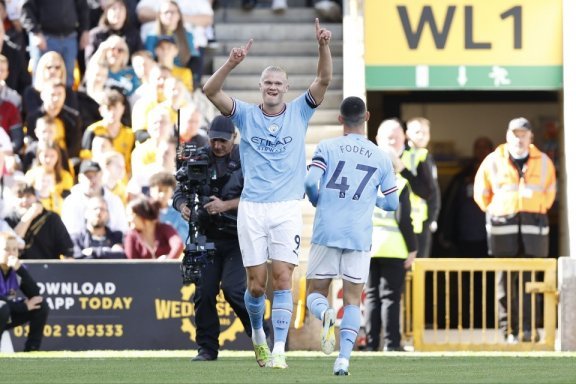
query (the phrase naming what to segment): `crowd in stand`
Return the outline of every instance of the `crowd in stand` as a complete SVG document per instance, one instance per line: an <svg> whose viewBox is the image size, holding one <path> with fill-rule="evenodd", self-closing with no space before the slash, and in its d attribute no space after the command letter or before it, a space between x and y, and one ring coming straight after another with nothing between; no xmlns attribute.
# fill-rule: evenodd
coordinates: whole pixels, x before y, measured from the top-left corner
<svg viewBox="0 0 576 384"><path fill-rule="evenodd" d="M150 190L174 190L175 153L178 141L202 146L208 143L205 129L212 114L202 102L201 80L205 65L203 58L210 41L214 41L214 7L231 5L226 2L205 0L0 0L0 168L1 226L17 235L23 259L94 258L155 258L178 257L187 234L187 223L172 211L166 192L150 194ZM179 140L174 129L179 112L181 121ZM277 1L271 11L282 12L287 8L286 1L279 10ZM319 1L318 13L326 12L326 1ZM341 12L340 4L334 2L335 10L329 7L331 12ZM242 9L249 10L246 2L241 2Z"/></svg>
<svg viewBox="0 0 576 384"><path fill-rule="evenodd" d="M0 0L0 154L2 214L0 224L3 230L10 231L17 237L22 259L100 258L178 258L186 241L187 225L168 203L174 188L175 152L178 140L174 129L179 109L182 113L180 141L205 145L208 141L203 128L208 122L196 101L204 65L202 57L208 43L213 37L214 13L211 0L176 1L122 0Z"/></svg>

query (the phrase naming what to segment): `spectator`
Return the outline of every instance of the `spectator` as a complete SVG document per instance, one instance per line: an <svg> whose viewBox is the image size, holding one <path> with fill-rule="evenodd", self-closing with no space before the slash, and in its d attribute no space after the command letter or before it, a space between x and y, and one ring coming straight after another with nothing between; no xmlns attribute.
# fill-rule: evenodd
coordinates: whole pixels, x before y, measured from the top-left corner
<svg viewBox="0 0 576 384"><path fill-rule="evenodd" d="M87 66L84 77L79 87L77 94L80 115L83 129L102 119L102 117L99 112L100 103L102 102L106 88L106 83L109 71L107 63L99 63L93 62Z"/></svg>
<svg viewBox="0 0 576 384"><path fill-rule="evenodd" d="M128 47L129 55L137 51L142 49L143 45L137 28L133 27L128 18L127 11L127 7L124 0L112 0L107 2L103 7L103 12L97 26L93 28L89 31L89 41L85 51L85 59L87 63L91 57L98 48L100 44L106 40L110 35L117 35L125 39Z"/></svg>
<svg viewBox="0 0 576 384"><path fill-rule="evenodd" d="M150 136L147 140L140 144L133 150L131 159L132 169L132 178L143 181L147 187L149 177L156 172L151 172L151 169L157 169L157 165L162 162L159 151L159 149L167 146L170 138L173 137L174 130L170 118L170 114L168 110L162 106L158 106L149 113L149 124L148 132Z"/></svg>
<svg viewBox="0 0 576 384"><path fill-rule="evenodd" d="M156 45L155 52L159 64L170 69L173 77L177 79L183 83L190 94L193 92L193 85L192 72L189 68L180 66L174 64L175 59L178 55L178 48L175 39L171 36L160 36Z"/></svg>
<svg viewBox="0 0 576 384"><path fill-rule="evenodd" d="M11 211L6 215L6 220L18 235L24 239L25 245L21 255L21 259L52 259L71 258L73 255L73 245L67 230L58 214L44 208L38 199L34 187L19 182L14 188L14 196L15 200Z"/></svg>
<svg viewBox="0 0 576 384"><path fill-rule="evenodd" d="M149 112L165 100L164 91L164 85L166 80L173 77L169 68L158 66L153 67L150 74L150 80L144 96L137 100L132 109L132 128L135 134L137 142L141 143L149 138L149 135L147 131L148 127Z"/></svg>
<svg viewBox="0 0 576 384"><path fill-rule="evenodd" d="M36 160L32 167L26 172L25 177L27 183L35 188L42 204L46 208L60 214L61 212L63 200L69 193L74 183L72 175L67 171L62 168L60 156L60 147L55 143L50 144L42 144L37 147L37 151Z"/></svg>
<svg viewBox="0 0 576 384"><path fill-rule="evenodd" d="M74 245L74 259L121 259L126 258L123 246L123 234L119 231L114 231L109 228L108 225L110 215L106 201L100 196L95 196L88 200L85 214L86 224L85 231L71 235Z"/></svg>
<svg viewBox="0 0 576 384"><path fill-rule="evenodd" d="M5 81L8 86L17 91L21 96L24 91L31 83L31 77L27 70L27 67L24 59L16 44L10 41L5 39L4 23L0 23L0 54L4 55L7 59L9 64L9 70L8 75Z"/></svg>
<svg viewBox="0 0 576 384"><path fill-rule="evenodd" d="M155 62L151 52L144 50L139 50L132 54L131 59L132 66L136 75L140 81L140 85L130 97L130 103L133 107L141 97L146 96L150 92L157 92L150 85L150 75L153 68L157 66L157 63Z"/></svg>
<svg viewBox="0 0 576 384"><path fill-rule="evenodd" d="M443 200L443 206L439 223L439 242L447 252L456 252L457 257L473 258L486 257L488 253L485 214L475 202L473 194L475 176L480 165L486 156L494 150L494 145L488 137L479 137L474 141L473 150L473 157L463 169L452 178L446 190Z"/></svg>
<svg viewBox="0 0 576 384"><path fill-rule="evenodd" d="M85 229L85 216L86 204L89 198L96 196L102 196L106 201L110 212L115 212L111 215L109 225L111 229L126 233L128 226L123 204L119 197L114 194L103 187L101 169L98 163L84 159L80 165L80 171L78 177L78 184L73 187L70 194L64 201L62 212L62 220L70 233L73 234L81 232Z"/></svg>
<svg viewBox="0 0 576 384"><path fill-rule="evenodd" d="M114 151L111 137L106 135L97 135L93 137L89 150L91 151L91 156L90 160L97 162L99 162L102 157L106 154Z"/></svg>
<svg viewBox="0 0 576 384"><path fill-rule="evenodd" d="M86 0L53 0L49 1L39 0L24 0L21 17L22 25L29 35L29 48L32 71L35 75L40 56L49 51L55 51L62 55L65 64L66 78L65 83L67 87L72 87L74 83L74 71L76 58L79 50L83 50L88 43L89 35L89 14Z"/></svg>
<svg viewBox="0 0 576 384"><path fill-rule="evenodd" d="M6 82L9 75L9 62L7 57L0 54L0 102L8 102L12 104L20 111L22 108L22 98L20 94L14 89L10 88ZM1 109L4 110L4 108Z"/></svg>
<svg viewBox="0 0 576 384"><path fill-rule="evenodd" d="M139 80L132 67L129 66L129 55L128 46L125 40L121 37L117 35L111 35L104 41L100 45L89 61L88 66L94 63L107 64L109 70L108 77L105 87L109 88L116 88L128 99L140 84Z"/></svg>
<svg viewBox="0 0 576 384"><path fill-rule="evenodd" d="M204 129L202 129L203 118L201 110L193 104L190 104L180 109L180 117L179 136L180 144L188 144L195 145L198 149L209 144L209 139Z"/></svg>
<svg viewBox="0 0 576 384"><path fill-rule="evenodd" d="M194 43L199 52L199 56L193 56L191 60L190 67L194 75L194 88L199 90L204 63L204 59L205 51L209 40L214 40L214 31L213 27L214 21L214 12L212 8L212 0L175 0L180 8L186 29L192 32L194 39ZM149 33L154 30L154 25L161 3L156 0L140 0L138 7L138 16L143 23L141 29L142 39L145 40Z"/></svg>
<svg viewBox="0 0 576 384"><path fill-rule="evenodd" d="M39 146L47 146L57 142L56 137L56 132L58 129L58 125L56 119L46 115L36 119L36 126L34 130L34 135L38 140L30 140L27 145L25 152L22 157L22 169L25 173L29 170L36 158L37 151ZM59 151L59 157L61 161L62 168L71 173L72 174L67 154L64 148L58 145Z"/></svg>
<svg viewBox="0 0 576 384"><path fill-rule="evenodd" d="M78 111L65 105L65 96L66 90L63 83L57 81L45 85L40 94L42 104L35 110L29 112L27 116L26 122L28 133L32 135L32 139L35 139L34 133L36 122L40 117L47 116L55 120L57 129L55 140L61 148L66 149L69 158L74 158L79 156L81 144L82 127Z"/></svg>
<svg viewBox="0 0 576 384"><path fill-rule="evenodd" d="M22 125L20 106L21 106L21 97L16 91L7 86L5 80L8 75L8 69L9 65L6 57L0 54L0 128L3 128L6 133L10 138L12 148L15 152L19 151L23 144L23 139L24 135Z"/></svg>
<svg viewBox="0 0 576 384"><path fill-rule="evenodd" d="M154 54L155 48L159 39L164 36L172 36L174 39L178 48L178 55L175 59L174 64L183 67L188 67L192 72L191 57L197 57L201 54L196 48L193 34L185 27L181 10L176 0L161 0L154 30L149 33L144 40L144 45L146 49Z"/></svg>
<svg viewBox="0 0 576 384"><path fill-rule="evenodd" d="M18 258L18 248L16 238L12 235L5 233L0 233L0 335L5 331L29 322L28 336L24 348L24 352L36 351L40 349L45 324L46 324L49 311L49 307L40 295L39 287ZM16 296L18 290L24 294L26 298Z"/></svg>
<svg viewBox="0 0 576 384"><path fill-rule="evenodd" d="M42 103L40 94L48 84L58 82L66 85L67 75L64 66L64 61L61 55L57 52L53 51L49 51L42 55L37 65L33 78L33 84L25 89L23 96L23 102L24 110L27 114L37 109ZM65 105L76 110L78 109L78 101L76 93L70 86L65 86Z"/></svg>
<svg viewBox="0 0 576 384"><path fill-rule="evenodd" d="M486 214L486 223L489 254L496 257L547 257L549 250L549 225L547 212L553 205L556 195L556 172L552 160L532 144L533 136L532 126L527 119L520 117L510 120L506 134L506 143L500 145L482 161L474 180L474 200ZM535 342L539 340L537 330L532 328L532 301L531 296L520 282L527 283L533 280L532 271L522 272L521 279L518 272L500 271L496 277L498 283L497 294L499 305L499 325L507 341L511 343L524 342Z"/></svg>
<svg viewBox="0 0 576 384"><path fill-rule="evenodd" d="M413 201L412 212L417 214L412 216L414 221L424 220L415 224L415 229L418 239L418 257L430 257L432 242L432 234L436 232L437 226L437 222L441 206L441 193L437 176L437 168L432 155L427 149L430 139L430 120L420 117L411 119L407 123L407 129L406 133L410 147L415 149L416 152L426 151L426 156L423 163L428 167L429 172L432 176L432 187L430 196L423 201L413 196Z"/></svg>
<svg viewBox="0 0 576 384"><path fill-rule="evenodd" d="M157 202L152 202L148 197L139 197L129 202L127 210L127 214L130 225L130 230L126 236L124 243L125 251L128 258L133 259L179 259L184 249L184 244L177 232L171 225L159 222L159 214L160 204Z"/></svg>
<svg viewBox="0 0 576 384"><path fill-rule="evenodd" d="M27 50L27 41L20 22L20 11L23 0L8 0L7 4L5 0L0 0L0 23L4 24L4 29L6 34L7 40L11 42L14 46L18 48L22 54L23 59L24 58Z"/></svg>
<svg viewBox="0 0 576 384"><path fill-rule="evenodd" d="M170 121L175 126L178 122L178 110L187 106L192 105L192 101L190 97L190 94L186 89L183 83L179 80L173 77L165 79L163 92L165 100L158 105L165 108L170 112Z"/></svg>
<svg viewBox="0 0 576 384"><path fill-rule="evenodd" d="M113 150L103 154L98 160L100 166L102 170L102 181L105 188L106 188L121 199L124 205L126 205L128 199L127 184L127 179L126 168L123 155Z"/></svg>
<svg viewBox="0 0 576 384"><path fill-rule="evenodd" d="M105 90L99 109L102 120L96 122L89 126L84 133L82 141L82 157L86 159L91 158L90 148L92 144L92 139L96 136L106 136L111 138L113 148L124 156L127 174L131 174L131 167L130 163L132 151L134 147L135 139L132 129L122 124L121 120L125 110L124 102L124 98L121 93L113 89Z"/></svg>
<svg viewBox="0 0 576 384"><path fill-rule="evenodd" d="M162 142L159 146L152 162L143 167L146 171L141 173L133 174L128 183L127 189L128 193L128 200L140 194L149 194L149 188L150 176L159 172L174 172L176 165L176 137L170 137L167 142Z"/></svg>
<svg viewBox="0 0 576 384"><path fill-rule="evenodd" d="M149 193L152 200L159 203L160 207L160 214L159 218L160 222L172 225L176 229L182 240L185 243L189 237L188 223L183 219L179 212L172 205L172 200L176 186L176 180L171 172L158 172L151 176L150 179Z"/></svg>

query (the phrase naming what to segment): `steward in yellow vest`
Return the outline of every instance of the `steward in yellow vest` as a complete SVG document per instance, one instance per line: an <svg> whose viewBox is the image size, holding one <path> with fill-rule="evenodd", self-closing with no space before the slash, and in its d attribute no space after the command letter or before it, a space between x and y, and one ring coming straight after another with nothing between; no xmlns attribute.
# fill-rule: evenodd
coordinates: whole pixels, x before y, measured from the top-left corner
<svg viewBox="0 0 576 384"><path fill-rule="evenodd" d="M367 339L366 349L375 351L381 350L380 343L381 328L384 327L384 351L395 351L402 350L400 330L400 304L405 278L405 271L409 269L416 255L417 243L410 216L411 209L410 196L410 187L405 179L397 174L397 182L399 193L399 208L394 212L385 212L381 210L375 210L373 217L372 259L370 265L369 277L365 288L366 292L365 307L365 324Z"/></svg>

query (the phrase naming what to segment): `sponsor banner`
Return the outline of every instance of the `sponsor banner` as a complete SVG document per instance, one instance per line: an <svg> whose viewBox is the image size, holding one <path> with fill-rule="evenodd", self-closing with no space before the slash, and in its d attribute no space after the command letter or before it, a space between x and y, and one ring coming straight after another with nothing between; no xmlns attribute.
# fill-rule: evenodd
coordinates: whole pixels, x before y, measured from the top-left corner
<svg viewBox="0 0 576 384"><path fill-rule="evenodd" d="M366 0L364 16L365 24L365 48L366 84L368 89L403 89L408 88L455 89L561 89L562 55L562 0L470 0L465 2L448 0L414 0L409 2L396 0ZM488 72L496 72L496 77L505 81L495 81L493 77L484 76Z"/></svg>
<svg viewBox="0 0 576 384"><path fill-rule="evenodd" d="M180 349L196 349L195 336L193 295L195 291L195 285L183 286L178 261L150 262L130 261L26 262L26 266L40 287L41 293L51 310L44 331L42 350L69 350ZM220 343L222 349L237 350L248 350L252 348L251 342L244 332L243 326L221 292L217 298L217 309L221 326ZM22 351L29 327L25 325L10 330L15 351ZM269 305L267 305L267 319L269 314Z"/></svg>

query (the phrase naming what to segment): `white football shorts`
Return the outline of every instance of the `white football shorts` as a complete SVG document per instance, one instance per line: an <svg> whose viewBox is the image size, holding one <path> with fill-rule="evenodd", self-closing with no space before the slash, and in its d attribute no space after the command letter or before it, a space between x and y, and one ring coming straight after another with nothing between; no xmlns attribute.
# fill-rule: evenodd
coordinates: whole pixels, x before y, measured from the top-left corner
<svg viewBox="0 0 576 384"><path fill-rule="evenodd" d="M370 265L371 256L369 251L364 251L350 250L333 247L329 247L312 243L311 246L306 277L308 279L330 279L341 278L349 281L353 283L365 283L368 277Z"/></svg>
<svg viewBox="0 0 576 384"><path fill-rule="evenodd" d="M269 203L260 203L241 200L239 204L237 225L238 229L238 235L243 261L245 267L260 265L266 263L268 259L287 262L294 265L298 265L298 259L301 242L302 222L301 201L297 200Z"/></svg>

